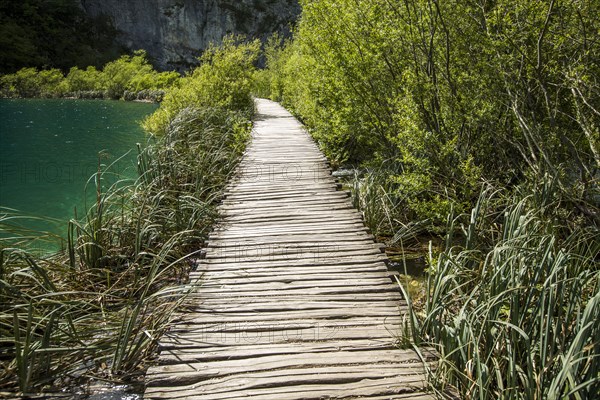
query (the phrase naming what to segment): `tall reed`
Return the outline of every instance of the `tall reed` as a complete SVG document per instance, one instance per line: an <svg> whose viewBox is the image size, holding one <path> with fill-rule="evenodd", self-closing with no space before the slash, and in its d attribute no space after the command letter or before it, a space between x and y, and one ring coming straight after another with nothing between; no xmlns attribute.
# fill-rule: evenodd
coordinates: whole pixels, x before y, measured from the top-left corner
<svg viewBox="0 0 600 400"><path fill-rule="evenodd" d="M562 223L565 211L556 200L560 197L549 190L542 199L539 191L523 190L520 196L515 195L505 198L489 189L484 191L468 219L449 218L445 249L439 254L431 254L427 290L429 295L421 318L414 318L418 340L437 347L441 357L434 381L456 386L465 399L593 399L600 391L600 270L598 262L600 251L600 231L591 223L571 230Z"/></svg>

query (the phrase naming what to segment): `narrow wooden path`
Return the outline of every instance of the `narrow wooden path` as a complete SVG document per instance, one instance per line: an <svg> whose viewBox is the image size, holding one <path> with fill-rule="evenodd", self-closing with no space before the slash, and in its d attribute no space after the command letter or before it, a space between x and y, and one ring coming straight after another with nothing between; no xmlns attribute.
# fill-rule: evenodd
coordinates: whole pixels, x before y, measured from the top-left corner
<svg viewBox="0 0 600 400"><path fill-rule="evenodd" d="M380 247L367 232L357 211L352 208L345 193L338 191L324 157L299 123L277 103L258 99L258 115L253 135L235 180L231 184L221 208L223 221L212 234L206 256L192 277L203 282L194 296L194 304L161 342L160 365L148 371L145 399L313 399L361 398L382 399L433 399L425 390L424 365L415 352L397 348L396 343L406 309L398 288L390 279Z"/></svg>

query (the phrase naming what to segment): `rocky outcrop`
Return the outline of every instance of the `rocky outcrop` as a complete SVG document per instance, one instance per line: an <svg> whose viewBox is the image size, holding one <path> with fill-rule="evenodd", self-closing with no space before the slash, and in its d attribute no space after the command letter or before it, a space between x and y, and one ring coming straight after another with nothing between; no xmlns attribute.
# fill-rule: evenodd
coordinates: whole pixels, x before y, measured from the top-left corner
<svg viewBox="0 0 600 400"><path fill-rule="evenodd" d="M82 7L89 16L96 17L106 16L119 32L118 41L129 49L145 49L159 69L176 69L181 70L197 63L197 58L210 43L218 43L227 34L243 34L249 37L265 39L274 32L288 33L290 24L294 22L300 13L300 7L297 0L80 0Z"/></svg>

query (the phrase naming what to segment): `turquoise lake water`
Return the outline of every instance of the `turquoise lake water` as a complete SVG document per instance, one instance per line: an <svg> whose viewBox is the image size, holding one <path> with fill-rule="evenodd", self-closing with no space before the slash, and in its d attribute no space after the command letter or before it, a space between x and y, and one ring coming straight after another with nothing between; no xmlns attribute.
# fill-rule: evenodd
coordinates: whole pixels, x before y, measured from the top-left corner
<svg viewBox="0 0 600 400"><path fill-rule="evenodd" d="M93 199L95 191L93 181L89 183L86 196L84 189L89 179L98 169L98 163L109 165L128 152L124 158L117 162L112 171L128 178L136 178L136 143L146 144L147 139L138 122L156 109L158 105L150 104L112 101L68 100L61 99L45 100L32 99L22 100L0 99L0 206L19 210L20 214L52 220L19 220L19 224L33 229L46 230L64 237L66 233L66 221L73 217L75 207L82 215L87 199Z"/></svg>

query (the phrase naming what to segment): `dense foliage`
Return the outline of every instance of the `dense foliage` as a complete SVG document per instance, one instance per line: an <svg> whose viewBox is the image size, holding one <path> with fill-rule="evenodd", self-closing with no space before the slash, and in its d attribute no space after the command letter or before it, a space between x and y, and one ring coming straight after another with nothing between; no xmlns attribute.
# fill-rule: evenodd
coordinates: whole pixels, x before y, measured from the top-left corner
<svg viewBox="0 0 600 400"><path fill-rule="evenodd" d="M116 31L106 19L92 19L86 15L80 7L77 0L0 0L0 73L11 73L23 67L44 68L48 69L55 68L66 70L73 66L84 67L90 65L98 67L117 57L124 51L114 44Z"/></svg>
<svg viewBox="0 0 600 400"><path fill-rule="evenodd" d="M403 220L430 218L443 224L451 204L466 211L478 196L480 180L492 180L511 187L527 178L535 179L547 173L561 178L559 184L577 200L575 205L588 217L597 219L587 205L593 199L600 160L600 87L597 80L600 75L599 3L587 1L550 2L505 0L493 2L475 2L416 0L402 2L349 0L339 1L303 1L303 11L294 42L282 48L272 48L266 53L271 73L267 76L272 96L289 106L306 122L329 157L339 163L391 163L399 173L390 174L384 183L392 189L393 201L403 203Z"/></svg>
<svg viewBox="0 0 600 400"><path fill-rule="evenodd" d="M126 55L105 64L102 70L98 70L93 66L88 66L85 70L73 66L65 76L59 69L39 70L30 67L21 69L14 73L0 76L0 96L25 98L36 97L61 97L94 98L161 101L164 94L164 89L177 85L180 75L176 72L156 72L148 61L146 51L138 50L132 56Z"/></svg>
<svg viewBox="0 0 600 400"><path fill-rule="evenodd" d="M213 46L206 50L200 60L202 64L189 73L179 81L177 87L171 88L166 95L159 110L144 122L144 128L151 133L160 134L165 131L172 120L182 109L191 106L203 107L213 105L226 110L237 110L248 116L252 115L254 111L254 103L251 96L252 80L254 73L254 66L260 50L260 42L256 40L250 43L240 44L241 38L226 37L218 48Z"/></svg>
<svg viewBox="0 0 600 400"><path fill-rule="evenodd" d="M174 313L194 286L194 282L184 284L217 215L216 208L225 185L236 166L249 137L252 97L237 95L236 102L222 103L230 94L230 87L245 87L244 75L229 76L227 81L217 68L240 69L252 64L257 55L256 45L229 45L224 50L213 49L222 62L203 64L185 80L194 87L204 84L212 88L213 101L206 97L202 103L182 103L176 111L172 106L177 100L178 88L174 88L165 104L170 115L169 124L163 125L148 147L141 149L138 158L139 178L133 185L124 185L122 181L107 188L107 182L114 181L110 167L101 165L89 185L96 194L95 204L81 217L70 221L65 251L51 256L39 256L27 251L29 241L40 239L37 235L20 230L12 224L14 217L9 209L0 211L0 369L0 393L25 393L58 390L95 377L104 380L127 380L143 374L145 361L154 354L158 339L174 318ZM124 68L114 68L115 76L129 74ZM135 76L128 78L129 85L136 81ZM158 109L157 116L166 112Z"/></svg>
<svg viewBox="0 0 600 400"><path fill-rule="evenodd" d="M413 332L440 350L439 382L455 384L464 398L592 398L600 384L598 297L600 277L598 265L600 205L600 5L599 1L464 1L410 0L304 0L302 15L293 40L283 44L275 37L266 49L268 69L257 73L256 91L283 102L302 119L334 165L354 167L353 198L373 231L399 246L423 232L446 235L446 247L432 251L424 311L415 315ZM476 206L481 193L486 193L486 207ZM489 187L501 188L491 196Z"/></svg>

